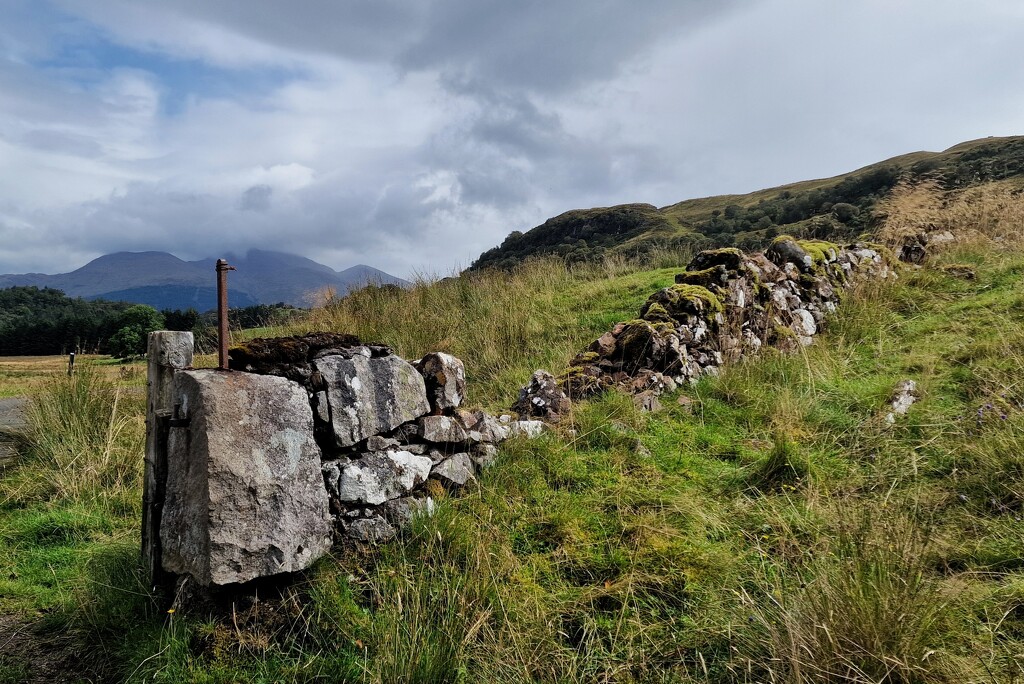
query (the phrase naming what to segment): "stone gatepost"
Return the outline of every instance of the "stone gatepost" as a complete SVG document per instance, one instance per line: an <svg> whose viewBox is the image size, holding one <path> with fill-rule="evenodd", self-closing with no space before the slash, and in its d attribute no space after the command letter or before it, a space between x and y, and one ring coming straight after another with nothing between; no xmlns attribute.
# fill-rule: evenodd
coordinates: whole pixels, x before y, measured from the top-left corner
<svg viewBox="0 0 1024 684"><path fill-rule="evenodd" d="M170 579L161 566L160 528L165 497L167 470L167 448L169 431L174 415L173 382L175 372L192 367L194 350L193 334L189 332L167 331L157 331L149 333L147 350L148 368L147 386L146 441L142 520L142 562L151 587L164 587Z"/></svg>

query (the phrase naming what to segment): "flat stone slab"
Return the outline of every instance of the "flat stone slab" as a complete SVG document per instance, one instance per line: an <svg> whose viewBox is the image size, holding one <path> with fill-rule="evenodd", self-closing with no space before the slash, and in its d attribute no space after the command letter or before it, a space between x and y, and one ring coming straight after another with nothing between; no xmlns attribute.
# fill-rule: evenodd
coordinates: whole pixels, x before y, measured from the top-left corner
<svg viewBox="0 0 1024 684"><path fill-rule="evenodd" d="M230 371L194 370L177 372L174 381L174 400L187 424L170 427L166 496L160 532L163 569L178 574L189 574L204 586L245 582L260 577L304 569L330 549L332 541L328 499L321 472L320 452L313 438L313 414L305 389L285 378Z"/></svg>
<svg viewBox="0 0 1024 684"><path fill-rule="evenodd" d="M351 446L371 436L388 432L401 425L428 413L430 409L423 377L410 363L396 356L372 357L367 349L365 354L356 353L350 356L324 356L313 363L326 386L331 428L337 445L341 447Z"/></svg>

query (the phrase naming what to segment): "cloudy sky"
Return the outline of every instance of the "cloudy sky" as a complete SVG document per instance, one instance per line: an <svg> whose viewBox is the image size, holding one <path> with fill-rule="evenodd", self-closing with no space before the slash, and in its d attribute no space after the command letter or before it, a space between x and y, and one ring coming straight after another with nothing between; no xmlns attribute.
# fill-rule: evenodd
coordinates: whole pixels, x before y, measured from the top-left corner
<svg viewBox="0 0 1024 684"><path fill-rule="evenodd" d="M906 151L942 149L973 137L1024 134L1024 2L1010 0L249 0L0 0L0 272L68 271L111 251L165 250L190 259L256 247L303 254L339 269L363 262L399 275L451 272L516 230L525 230L567 209L640 201L661 206L692 197L751 190L796 180L833 175Z"/></svg>

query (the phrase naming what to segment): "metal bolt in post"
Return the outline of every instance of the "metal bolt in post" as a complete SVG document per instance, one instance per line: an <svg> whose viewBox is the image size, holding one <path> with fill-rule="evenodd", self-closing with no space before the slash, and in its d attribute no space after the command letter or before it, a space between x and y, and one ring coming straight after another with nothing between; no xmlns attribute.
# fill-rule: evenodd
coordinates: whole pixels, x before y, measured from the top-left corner
<svg viewBox="0 0 1024 684"><path fill-rule="evenodd" d="M225 259L218 259L216 263L218 299L218 334L219 368L223 370L228 370L228 310L227 271L236 270L235 267L229 266Z"/></svg>

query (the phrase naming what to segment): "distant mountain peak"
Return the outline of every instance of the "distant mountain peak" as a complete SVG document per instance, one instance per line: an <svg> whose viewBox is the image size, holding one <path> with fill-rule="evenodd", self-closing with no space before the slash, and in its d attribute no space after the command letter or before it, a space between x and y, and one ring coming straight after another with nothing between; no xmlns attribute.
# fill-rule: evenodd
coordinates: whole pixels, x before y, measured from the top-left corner
<svg viewBox="0 0 1024 684"><path fill-rule="evenodd" d="M122 251L100 256L72 272L61 274L16 274L0 275L0 288L21 285L57 288L69 295L93 299L100 298L149 304L161 308L179 309L194 308L213 308L212 294L215 290L215 277L212 267L216 257L192 261L185 261L167 252L153 251L130 252ZM342 293L371 282L407 285L406 281L369 266L361 264L338 272L328 266L299 255L253 248L245 252L244 256L230 253L223 256L238 269L228 277L233 303L242 306L260 303L269 304L282 302L298 306L307 305L309 294L329 286Z"/></svg>

